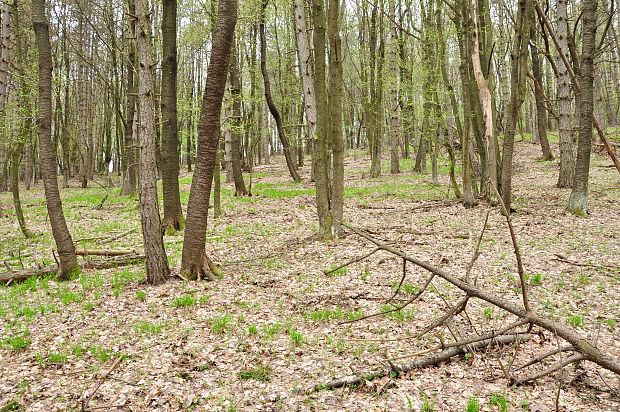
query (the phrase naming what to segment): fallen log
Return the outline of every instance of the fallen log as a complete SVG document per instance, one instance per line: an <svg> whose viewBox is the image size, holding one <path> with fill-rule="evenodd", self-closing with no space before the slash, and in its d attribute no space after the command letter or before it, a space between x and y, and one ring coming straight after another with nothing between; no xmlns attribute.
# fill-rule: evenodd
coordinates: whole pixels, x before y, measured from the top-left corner
<svg viewBox="0 0 620 412"><path fill-rule="evenodd" d="M529 334L514 334L512 335L505 335L483 340L478 342L448 348L436 353L433 353L405 364L397 365L390 363L374 371L364 375L352 375L345 377L332 380L326 383L318 384L308 390L307 394L324 389L334 389L347 386L355 386L363 383L363 382L388 376L395 372L401 373L436 365L446 361L453 357L474 351L484 349L492 344L505 345L528 341L533 336Z"/></svg>
<svg viewBox="0 0 620 412"><path fill-rule="evenodd" d="M107 259L94 260L84 262L81 266L82 269L105 269L114 267L140 263L145 259L145 256L141 254L131 254L129 255L117 256ZM58 270L58 266L47 266L39 268L27 269L0 273L0 283L6 283L14 281L20 281L25 280L31 277L43 276L56 274Z"/></svg>

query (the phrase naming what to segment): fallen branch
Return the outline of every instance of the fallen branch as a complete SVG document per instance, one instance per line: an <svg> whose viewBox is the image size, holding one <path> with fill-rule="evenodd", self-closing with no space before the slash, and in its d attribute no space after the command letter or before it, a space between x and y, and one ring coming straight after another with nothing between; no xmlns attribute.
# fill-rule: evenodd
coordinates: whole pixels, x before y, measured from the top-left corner
<svg viewBox="0 0 620 412"><path fill-rule="evenodd" d="M113 236L107 238L100 243L105 244L106 244L114 241L124 237L132 233L137 229L133 228Z"/></svg>
<svg viewBox="0 0 620 412"><path fill-rule="evenodd" d="M81 411L84 412L87 410L89 401L91 399L108 376L120 363L123 358L122 356L119 356L109 369L100 377L98 382L96 386L89 392L88 390L83 393L81 397Z"/></svg>
<svg viewBox="0 0 620 412"><path fill-rule="evenodd" d="M79 249L75 251L75 255L82 256L122 256L126 255L137 254L136 250L127 249L121 250L123 249L117 250L81 250Z"/></svg>
<svg viewBox="0 0 620 412"><path fill-rule="evenodd" d="M103 269L139 263L145 259L144 255L138 254L133 254L129 255L116 256L111 258L94 261L88 261L81 265L82 269ZM43 276L56 274L58 271L58 266L54 265L55 266L45 266L40 268L26 269L15 271L9 271L4 273L0 273L0 283L7 283L13 281L20 281L25 280L31 277Z"/></svg>
<svg viewBox="0 0 620 412"><path fill-rule="evenodd" d="M620 361L614 357L600 349L594 344L570 328L547 318L539 316L533 310L527 311L517 305L456 277L435 266L404 253L343 222L342 226L363 237L382 249L425 269L460 289L470 297L478 298L502 309L520 318L525 318L531 323L558 335L569 343L588 360L620 376Z"/></svg>
<svg viewBox="0 0 620 412"><path fill-rule="evenodd" d="M99 210L103 209L103 206L109 195L107 194L105 194L105 195L101 201L98 205L94 207L95 210Z"/></svg>
<svg viewBox="0 0 620 412"><path fill-rule="evenodd" d="M517 334L513 335L506 335L491 339L484 340L471 344L449 348L402 365L396 365L390 362L388 366L385 366L366 375L349 376L333 380L326 383L316 385L307 391L308 394L324 389L334 389L346 386L355 386L367 381L388 376L393 373L402 373L435 365L448 360L453 357L459 355L475 350L481 350L493 344L502 345L512 344L518 341L523 342L530 340L532 336L528 334Z"/></svg>
<svg viewBox="0 0 620 412"><path fill-rule="evenodd" d="M555 254L556 258L552 259L558 261L565 263L575 266L584 267L589 267L602 269L615 270L620 270L620 266L608 265L600 265L588 263L584 263L576 262L569 260L564 256L560 254Z"/></svg>

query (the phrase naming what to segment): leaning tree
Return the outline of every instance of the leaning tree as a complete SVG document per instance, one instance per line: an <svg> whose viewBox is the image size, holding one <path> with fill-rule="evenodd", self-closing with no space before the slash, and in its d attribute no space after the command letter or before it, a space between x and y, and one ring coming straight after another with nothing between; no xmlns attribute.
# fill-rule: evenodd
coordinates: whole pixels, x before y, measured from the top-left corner
<svg viewBox="0 0 620 412"><path fill-rule="evenodd" d="M221 134L220 125L220 115L227 78L235 27L237 19L237 0L220 0L218 6L218 20L213 36L213 43L210 61L208 67L200 119L196 160L194 175L190 191L182 255L181 276L194 279L204 277L212 279L217 270L205 252L208 208L216 160L216 153Z"/></svg>

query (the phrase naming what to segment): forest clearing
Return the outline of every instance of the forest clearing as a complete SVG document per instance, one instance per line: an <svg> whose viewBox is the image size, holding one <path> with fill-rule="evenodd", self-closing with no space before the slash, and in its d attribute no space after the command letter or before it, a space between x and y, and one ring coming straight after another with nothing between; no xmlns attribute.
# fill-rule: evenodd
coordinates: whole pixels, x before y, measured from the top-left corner
<svg viewBox="0 0 620 412"><path fill-rule="evenodd" d="M0 399L14 400L28 410L76 409L81 397L118 356L123 359L90 400L90 406L128 405L124 410L407 410L421 410L426 402L438 411L466 410L469 399L479 399L483 410L499 410L502 396L509 410L554 411L560 377L548 376L531 385L510 387L497 362L521 364L561 343L546 331L516 349L510 346L466 354L435 366L368 382L359 387L305 393L311 386L343 376L368 373L388 356L396 358L436 345L438 333L450 334L445 327L420 339L389 342L377 341L414 335L439 315L462 294L440 281L419 301L401 311L342 326L339 322L386 310L386 300L396 291L403 263L383 252L326 276L325 272L373 249L371 243L351 234L331 243L317 242L313 184L308 182L308 167L299 170L305 183L289 183L281 157L270 165L258 166L252 177L252 197L234 197L230 185L222 189L222 216L209 224L207 249L225 273L212 282L173 280L155 288L145 285L142 263L115 269L87 270L69 282L57 282L48 276L0 287L1 335L5 345L26 345L22 350L6 348L2 351ZM618 296L620 239L617 206L620 197L616 172L602 154L593 157L591 217L576 219L564 211L567 190L553 188L555 165L536 160L536 147L523 141L516 146L521 160L515 180L516 213L513 218L535 310L574 328L620 357L620 337ZM346 157L345 217L350 224L365 229L411 254L460 276L465 273L484 223L488 205L467 209L456 201L445 176L434 186L427 175L406 173L363 180L367 156ZM69 226L80 249L141 249L137 199L117 195L117 189L94 186L89 189L69 189L62 194ZM496 207L492 209L473 271L484 287L514 302L519 300L515 259L506 223ZM4 217L0 233L4 260L14 267L52 264L53 239L47 227L45 207L38 187L23 194L28 221L36 237L25 242L12 219ZM618 410L620 399L605 383L617 387L617 378L587 362L565 372L571 383L561 388L560 410L611 411ZM501 328L512 319L498 309L475 300L466 312L480 333ZM424 271L412 267L394 303L406 301L423 283ZM171 267L179 270L182 236L164 238ZM190 176L180 177L183 204L187 201ZM123 238L102 244L107 238L135 228ZM465 319L455 318L455 327L466 327ZM5 193L0 201L10 202ZM108 196L100 211L96 208Z"/></svg>

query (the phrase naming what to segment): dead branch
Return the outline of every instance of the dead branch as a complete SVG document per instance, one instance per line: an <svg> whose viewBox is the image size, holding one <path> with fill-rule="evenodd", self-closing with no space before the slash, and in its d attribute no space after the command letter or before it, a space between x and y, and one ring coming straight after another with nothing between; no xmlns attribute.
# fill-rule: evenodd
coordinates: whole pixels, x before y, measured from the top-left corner
<svg viewBox="0 0 620 412"><path fill-rule="evenodd" d="M343 222L342 226L363 237L382 249L423 268L457 287L467 294L467 297L473 297L483 300L508 312L520 318L526 318L531 323L558 335L569 343L584 355L585 359L613 372L620 376L620 361L614 357L598 348L598 347L570 328L547 318L539 316L533 310L528 311L506 300L458 278L433 265L406 254Z"/></svg>
<svg viewBox="0 0 620 412"><path fill-rule="evenodd" d="M399 283L397 288L394 293L386 302L386 304L391 302L398 294L406 277L407 272L406 269L406 265L407 261L403 259L403 263L402 276Z"/></svg>
<svg viewBox="0 0 620 412"><path fill-rule="evenodd" d="M563 346L547 352L537 356L529 361L523 365L515 369L515 371L518 371L542 361L547 358L556 354L569 351L576 351L572 346Z"/></svg>
<svg viewBox="0 0 620 412"><path fill-rule="evenodd" d="M345 321L340 323L340 325L359 321L373 317L399 311L401 310L418 299L428 287L435 275L431 274L424 284L417 293L412 296L409 300L399 307L394 308L388 311L378 312L373 314L367 315L358 319Z"/></svg>
<svg viewBox="0 0 620 412"><path fill-rule="evenodd" d="M576 262L569 260L564 256L560 254L556 254L554 255L558 258L553 258L553 260L560 261L574 266L585 267L589 267L602 269L615 270L620 270L620 266L608 265L600 265L588 263L584 263Z"/></svg>
<svg viewBox="0 0 620 412"><path fill-rule="evenodd" d="M96 386L90 391L85 391L80 398L81 398L81 411L83 412L87 410L89 401L94 395L99 388L103 383L108 376L120 363L123 357L119 356L109 369L100 377Z"/></svg>
<svg viewBox="0 0 620 412"><path fill-rule="evenodd" d="M137 229L133 228L119 234L109 237L105 239L100 243L105 244L106 244L114 241L124 237L132 233Z"/></svg>
<svg viewBox="0 0 620 412"><path fill-rule="evenodd" d="M136 254L138 253L134 250L129 249L109 250L81 250L79 249L75 251L75 255L82 256L120 256Z"/></svg>
<svg viewBox="0 0 620 412"><path fill-rule="evenodd" d="M107 194L105 194L105 195L101 201L98 205L94 207L95 210L99 210L103 209L103 206L109 195Z"/></svg>
<svg viewBox="0 0 620 412"><path fill-rule="evenodd" d="M365 381L384 377L394 373L405 373L410 371L435 365L448 360L452 357L466 353L472 350L480 350L486 348L492 344L503 345L511 344L517 341L528 341L532 336L528 334L516 334L514 335L506 335L491 339L487 339L473 344L449 348L402 365L396 365L392 363L368 374L356 376L349 376L333 380L326 383L316 385L307 391L308 394L324 389L334 389L346 386L355 386L361 384Z"/></svg>
<svg viewBox="0 0 620 412"><path fill-rule="evenodd" d="M373 250L359 257L352 259L345 263L339 266L328 271L324 271L324 275L328 275L341 269L354 263L358 262L367 258L375 253L380 250L382 249L378 247Z"/></svg>
<svg viewBox="0 0 620 412"><path fill-rule="evenodd" d="M565 359L554 364L550 367L542 371L530 374L520 378L513 378L512 384L521 385L533 381L551 374L558 371L562 369L566 366L572 363L587 359L586 356L580 353L577 353Z"/></svg>
<svg viewBox="0 0 620 412"><path fill-rule="evenodd" d="M88 261L80 266L84 269L103 269L139 263L145 259L144 255L138 254L132 254L130 255L125 255L94 261ZM14 281L20 281L25 280L31 277L43 276L56 274L58 271L58 266L54 265L55 266L45 266L40 268L26 269L15 271L0 273L0 283L6 283Z"/></svg>

